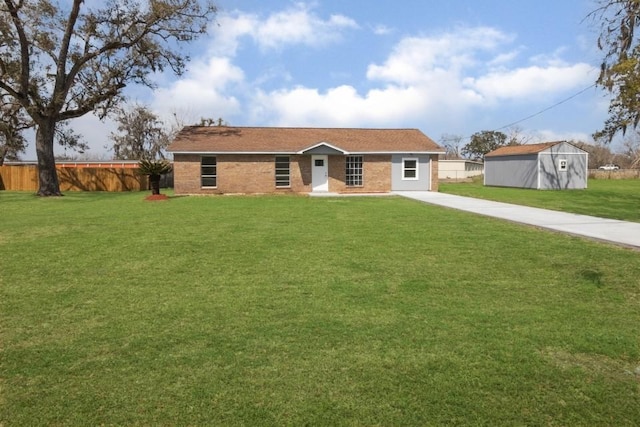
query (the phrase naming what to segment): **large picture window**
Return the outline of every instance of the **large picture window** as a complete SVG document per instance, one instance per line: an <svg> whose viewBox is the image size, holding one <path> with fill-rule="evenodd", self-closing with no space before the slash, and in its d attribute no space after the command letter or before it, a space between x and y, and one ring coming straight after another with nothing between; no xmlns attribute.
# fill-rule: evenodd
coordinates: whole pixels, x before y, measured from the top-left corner
<svg viewBox="0 0 640 427"><path fill-rule="evenodd" d="M346 161L345 182L347 186L363 186L363 156L347 156Z"/></svg>
<svg viewBox="0 0 640 427"><path fill-rule="evenodd" d="M216 157L209 156L205 156L201 158L201 186L210 188L217 187L217 164Z"/></svg>
<svg viewBox="0 0 640 427"><path fill-rule="evenodd" d="M418 158L403 158L402 163L402 179L407 180L419 180L418 173Z"/></svg>
<svg viewBox="0 0 640 427"><path fill-rule="evenodd" d="M276 187L280 188L285 187L290 187L290 160L289 156L275 156L275 181Z"/></svg>

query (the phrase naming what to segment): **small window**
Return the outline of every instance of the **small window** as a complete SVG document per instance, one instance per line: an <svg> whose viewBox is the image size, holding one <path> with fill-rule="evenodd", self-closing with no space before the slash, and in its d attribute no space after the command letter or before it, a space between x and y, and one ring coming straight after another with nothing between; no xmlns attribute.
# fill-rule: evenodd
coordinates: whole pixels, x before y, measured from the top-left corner
<svg viewBox="0 0 640 427"><path fill-rule="evenodd" d="M322 159L316 159L314 164L315 164L316 167L324 167L324 160Z"/></svg>
<svg viewBox="0 0 640 427"><path fill-rule="evenodd" d="M217 187L217 162L215 157L206 156L201 158L201 186L204 187L213 188Z"/></svg>
<svg viewBox="0 0 640 427"><path fill-rule="evenodd" d="M290 160L289 156L275 156L275 184L277 188L290 187Z"/></svg>
<svg viewBox="0 0 640 427"><path fill-rule="evenodd" d="M363 186L363 156L347 156L346 161L345 182L347 186Z"/></svg>
<svg viewBox="0 0 640 427"><path fill-rule="evenodd" d="M405 180L418 180L418 158L404 158L402 165L402 178Z"/></svg>
<svg viewBox="0 0 640 427"><path fill-rule="evenodd" d="M560 159L558 162L558 167L559 171L567 171L568 163L566 159Z"/></svg>

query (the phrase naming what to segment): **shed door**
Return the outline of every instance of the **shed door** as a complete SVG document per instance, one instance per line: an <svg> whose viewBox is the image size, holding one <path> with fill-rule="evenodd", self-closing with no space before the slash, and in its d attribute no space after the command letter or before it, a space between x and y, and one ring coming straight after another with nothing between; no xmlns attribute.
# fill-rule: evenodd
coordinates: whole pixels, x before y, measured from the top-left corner
<svg viewBox="0 0 640 427"><path fill-rule="evenodd" d="M317 192L324 192L328 191L328 155L312 155L312 191Z"/></svg>

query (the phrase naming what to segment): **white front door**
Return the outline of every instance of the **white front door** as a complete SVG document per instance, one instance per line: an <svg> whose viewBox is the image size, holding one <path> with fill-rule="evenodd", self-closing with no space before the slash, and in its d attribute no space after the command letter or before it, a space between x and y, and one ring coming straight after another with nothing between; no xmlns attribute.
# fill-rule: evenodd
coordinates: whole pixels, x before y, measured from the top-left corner
<svg viewBox="0 0 640 427"><path fill-rule="evenodd" d="M317 192L324 192L328 191L328 155L313 155L311 160L312 162L312 191Z"/></svg>

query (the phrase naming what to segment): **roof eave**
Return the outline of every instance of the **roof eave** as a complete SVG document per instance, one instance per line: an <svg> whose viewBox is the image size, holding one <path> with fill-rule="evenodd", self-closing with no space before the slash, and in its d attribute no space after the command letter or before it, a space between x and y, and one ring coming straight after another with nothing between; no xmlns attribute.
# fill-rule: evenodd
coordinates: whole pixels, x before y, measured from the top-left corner
<svg viewBox="0 0 640 427"><path fill-rule="evenodd" d="M190 150L166 150L169 152L175 154L182 154L205 155L213 155L211 154L220 155L270 155L275 154L290 155L294 155L299 153L292 151L234 151L196 150L198 151Z"/></svg>
<svg viewBox="0 0 640 427"><path fill-rule="evenodd" d="M398 151L366 151L356 152L356 151L349 153L354 155L375 154L413 154L426 155L445 154L445 151L423 151L403 150Z"/></svg>
<svg viewBox="0 0 640 427"><path fill-rule="evenodd" d="M269 155L273 154L294 155L305 155L308 149L297 151L218 151L210 150L212 151L202 150L170 150L169 148L168 152L175 154L212 155L210 154L223 155L223 154L230 155ZM383 155L404 154L429 155L444 154L444 151L414 151L410 150L392 151L357 151L349 152L342 150L338 150L346 155L385 154Z"/></svg>

